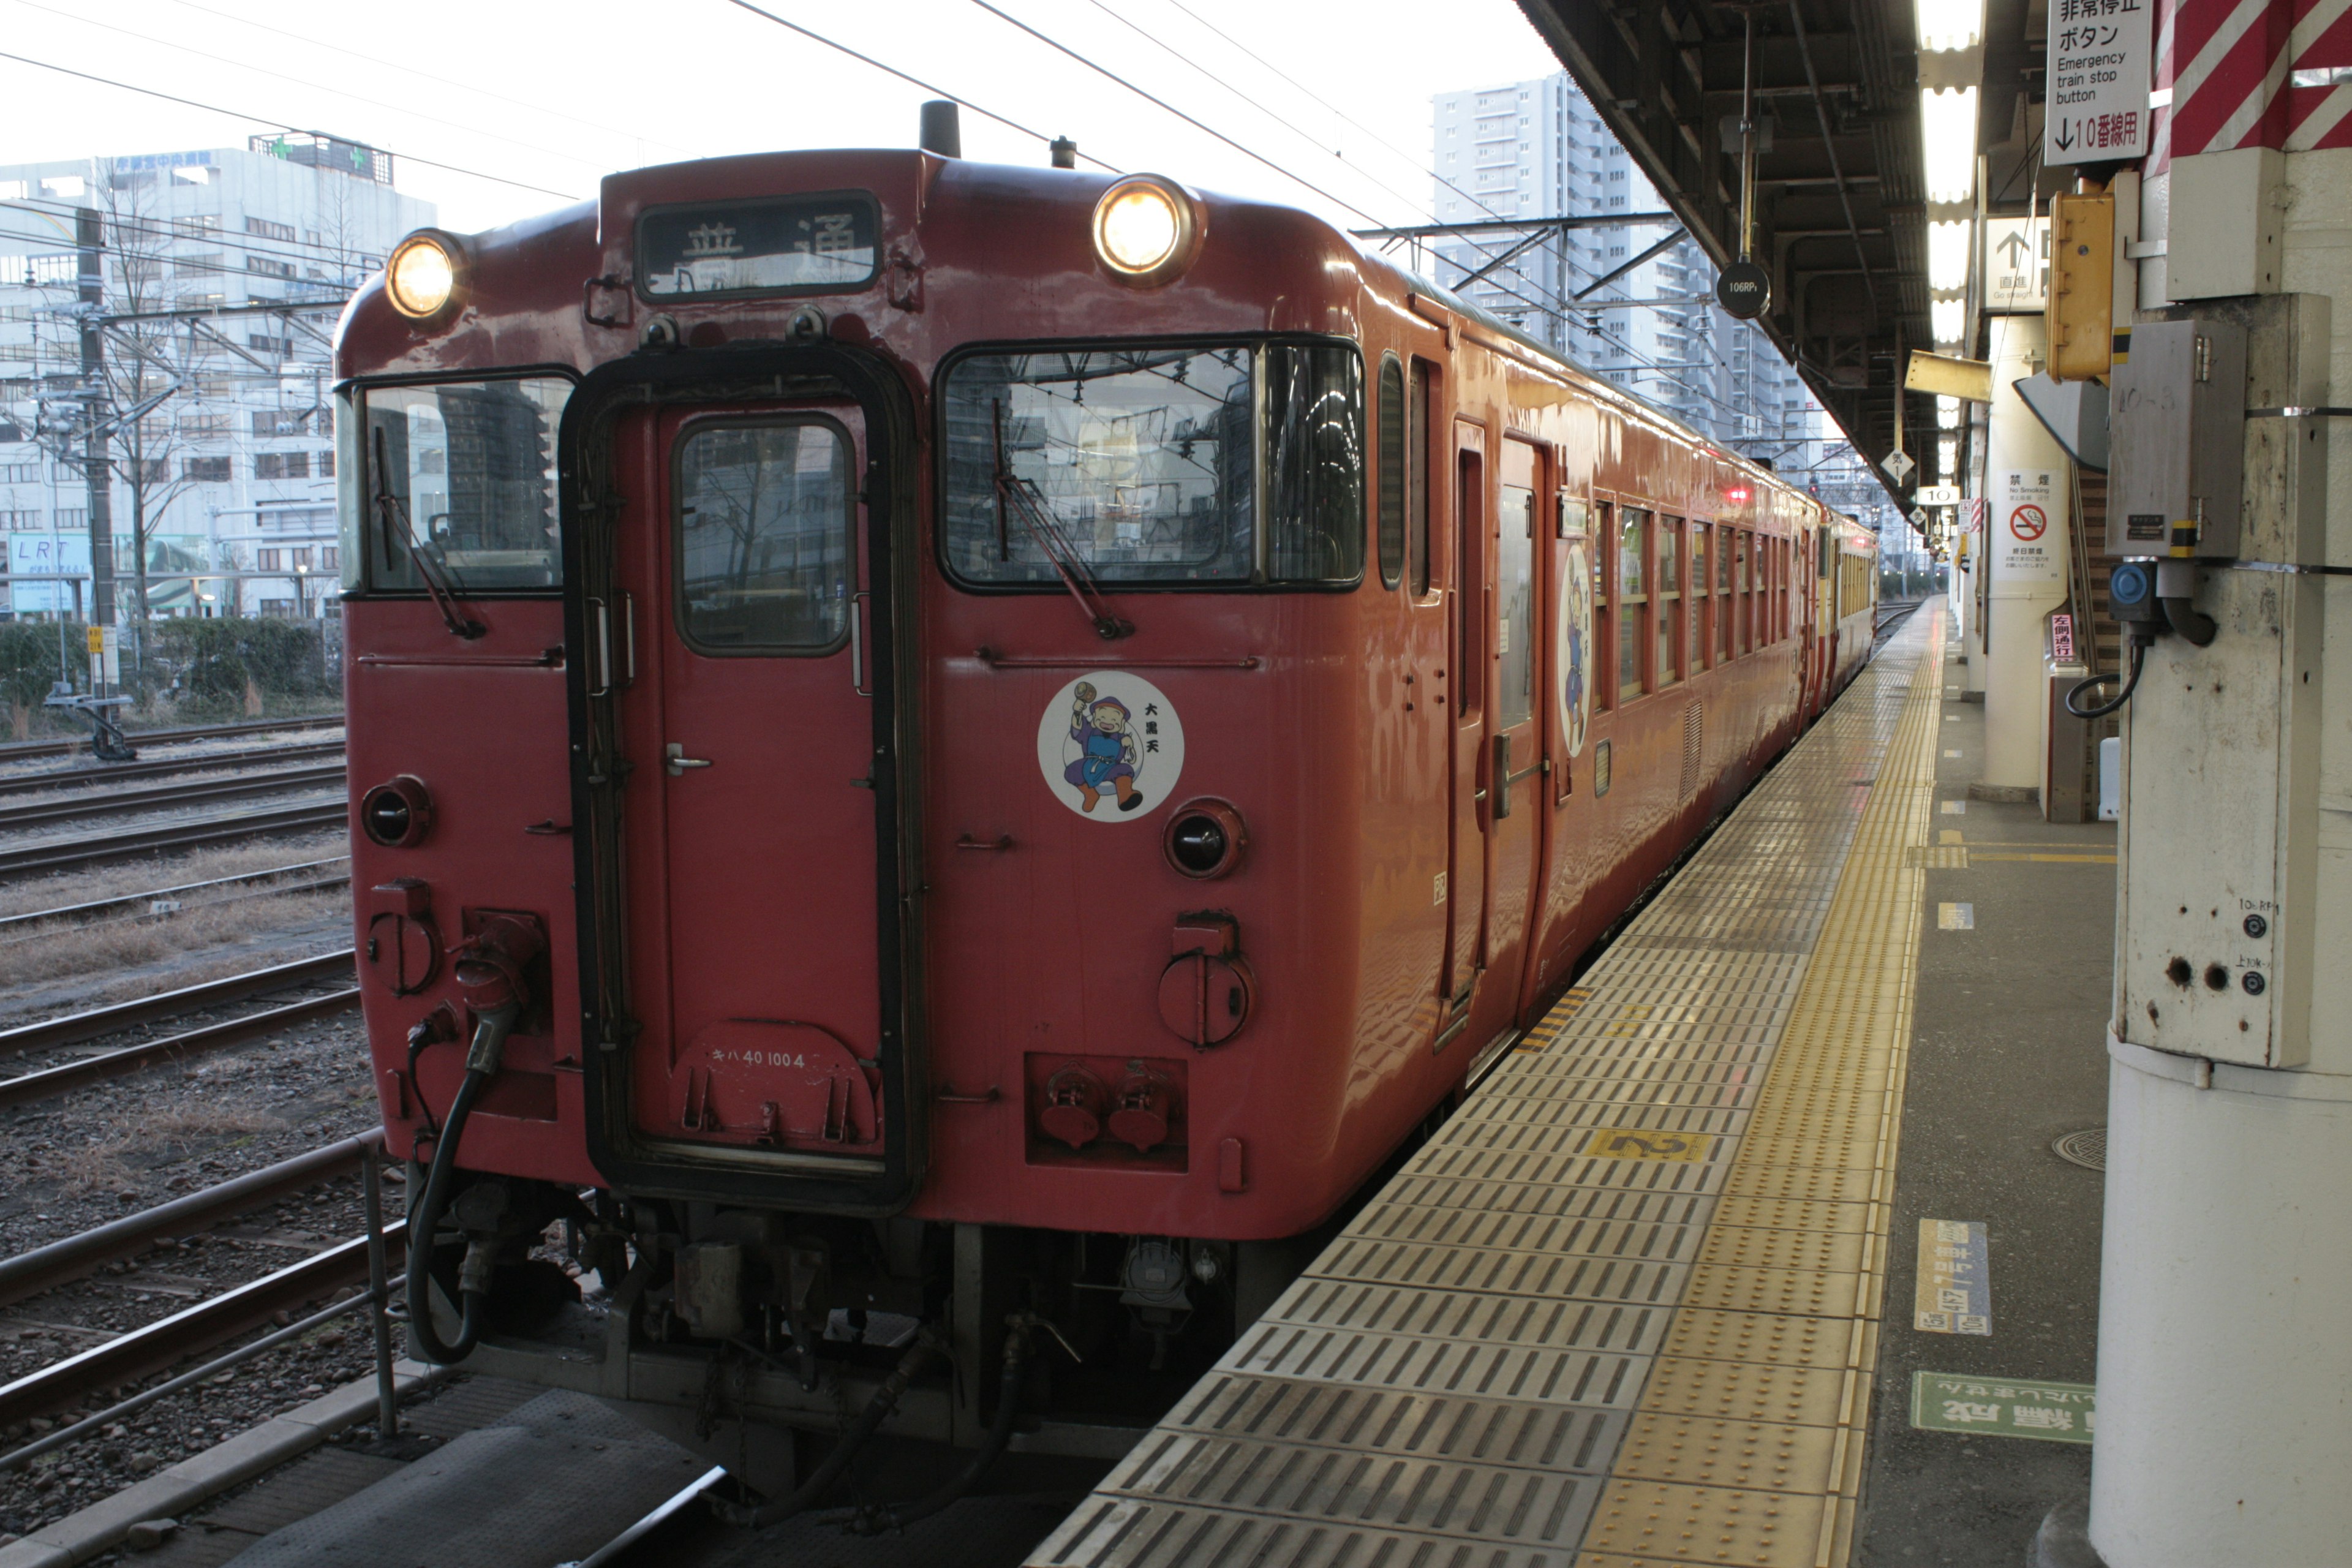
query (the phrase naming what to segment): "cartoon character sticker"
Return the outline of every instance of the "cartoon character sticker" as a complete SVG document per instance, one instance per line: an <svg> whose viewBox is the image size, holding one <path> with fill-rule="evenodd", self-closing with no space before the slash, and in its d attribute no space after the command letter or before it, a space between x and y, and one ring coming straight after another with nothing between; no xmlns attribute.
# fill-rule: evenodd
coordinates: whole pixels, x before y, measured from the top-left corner
<svg viewBox="0 0 2352 1568"><path fill-rule="evenodd" d="M1038 763L1048 785L1068 808L1093 821L1122 821L1170 799L1183 768L1183 728L1173 703L1152 682L1125 671L1094 671L1063 688L1042 714L1038 735Z"/></svg>
<svg viewBox="0 0 2352 1568"><path fill-rule="evenodd" d="M1557 659L1560 726L1568 756L1580 755L1585 744L1591 700L1591 655L1593 633L1592 584L1588 542L1579 537L1565 542L1561 614L1559 619Z"/></svg>

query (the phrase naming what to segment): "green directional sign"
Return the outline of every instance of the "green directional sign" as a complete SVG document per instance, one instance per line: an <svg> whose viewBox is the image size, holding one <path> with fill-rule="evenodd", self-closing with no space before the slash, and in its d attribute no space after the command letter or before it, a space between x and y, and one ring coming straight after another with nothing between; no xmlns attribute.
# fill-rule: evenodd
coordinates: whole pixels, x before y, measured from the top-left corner
<svg viewBox="0 0 2352 1568"><path fill-rule="evenodd" d="M1920 1429L2079 1443L2093 1442L2095 1425L2095 1388L2092 1384L1994 1378L1925 1372L1915 1372L1911 1405L1912 1426Z"/></svg>

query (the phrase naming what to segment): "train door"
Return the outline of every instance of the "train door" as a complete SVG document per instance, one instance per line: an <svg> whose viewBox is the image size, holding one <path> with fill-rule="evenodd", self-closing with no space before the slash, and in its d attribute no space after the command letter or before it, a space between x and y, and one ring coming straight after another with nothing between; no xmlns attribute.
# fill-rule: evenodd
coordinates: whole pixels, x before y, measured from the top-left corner
<svg viewBox="0 0 2352 1568"><path fill-rule="evenodd" d="M1494 591L1487 570L1493 529L1486 497L1486 434L1481 425L1456 420L1454 445L1454 543L1449 595L1450 661L1454 671L1446 902L1447 941L1439 1040L1441 1046L1466 1025L1476 976L1486 969L1488 797L1487 710Z"/></svg>
<svg viewBox="0 0 2352 1568"><path fill-rule="evenodd" d="M623 832L629 874L628 982L637 1021L627 1117L650 1148L690 1146L767 1168L865 1176L881 1150L881 959L877 923L877 816L866 574L864 426L856 405L632 414L617 430L615 471L625 502L616 564L635 677L618 701L621 746L631 765Z"/></svg>
<svg viewBox="0 0 2352 1568"><path fill-rule="evenodd" d="M1499 973L1517 976L1530 916L1549 800L1543 783L1544 740L1539 694L1544 689L1544 639L1538 636L1538 520L1545 510L1538 502L1546 487L1542 455L1528 442L1506 437L1499 445L1497 503L1491 531L1494 586L1488 752L1489 889L1487 923L1487 963Z"/></svg>

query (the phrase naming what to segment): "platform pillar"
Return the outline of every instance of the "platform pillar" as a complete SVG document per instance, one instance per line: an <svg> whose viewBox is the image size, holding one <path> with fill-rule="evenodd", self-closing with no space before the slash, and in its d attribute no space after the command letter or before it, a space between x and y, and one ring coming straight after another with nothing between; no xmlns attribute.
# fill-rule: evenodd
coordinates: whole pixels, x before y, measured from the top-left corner
<svg viewBox="0 0 2352 1568"><path fill-rule="evenodd" d="M1981 784L1995 799L2036 799L2047 757L2041 737L2047 690L2043 671L2046 615L2064 604L2067 590L2071 468L2063 451L2013 391L2013 384L2042 370L2047 330L2039 317L1995 316L1988 323L1994 396L1990 412L1983 531L1973 548L1982 552L1975 570L1990 574L1978 646L1984 650L1986 755Z"/></svg>
<svg viewBox="0 0 2352 1568"><path fill-rule="evenodd" d="M2248 331L2243 513L2231 547L2183 549L2198 610L2217 624L2208 647L2168 635L2149 647L2147 678L2127 713L2094 1463L2087 1539L2109 1568L2294 1568L2352 1558L2352 423L2334 411L2352 384L2352 148L2297 146L2347 140L2297 100L2263 110L2264 81L2284 82L2294 7L2281 0L2240 31L2280 58L2282 68L2247 82L2221 74L2180 96L2168 171L2151 164L2140 211L2163 267L2142 269L2140 315L2241 322ZM2184 0L2179 19L2194 47L2231 8ZM2295 70L2352 65L2352 47L2294 54ZM2217 109L2196 93L2237 93Z"/></svg>

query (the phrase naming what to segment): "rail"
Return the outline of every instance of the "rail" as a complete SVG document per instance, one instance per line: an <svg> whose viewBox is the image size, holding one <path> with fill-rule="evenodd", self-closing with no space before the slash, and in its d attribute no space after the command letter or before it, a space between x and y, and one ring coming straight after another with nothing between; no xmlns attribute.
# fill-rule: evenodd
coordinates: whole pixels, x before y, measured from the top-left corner
<svg viewBox="0 0 2352 1568"><path fill-rule="evenodd" d="M101 764L49 770L34 773L0 777L0 797L85 784L105 784L233 768L307 762L343 753L344 743L337 740L121 764Z"/></svg>
<svg viewBox="0 0 2352 1568"><path fill-rule="evenodd" d="M144 919L174 912L184 895L235 887L250 888L281 879L313 873L308 880L260 888L262 895L320 890L348 885L348 870L330 872L329 868L347 867L348 856L339 856L195 882L0 917L0 932L16 931L54 921L72 921L81 924L99 923L101 919L132 912ZM199 901L205 906L235 900L223 899Z"/></svg>
<svg viewBox="0 0 2352 1568"><path fill-rule="evenodd" d="M71 869L137 859L171 849L204 847L342 826L348 821L348 802L340 799L330 804L290 806L200 818L191 822L89 838L47 843L0 852L0 874Z"/></svg>
<svg viewBox="0 0 2352 1568"><path fill-rule="evenodd" d="M0 810L0 830L29 828L58 822L169 810L205 802L242 799L341 785L346 776L341 763L196 784L173 784L87 795Z"/></svg>
<svg viewBox="0 0 2352 1568"><path fill-rule="evenodd" d="M341 713L271 721L248 721L214 726L182 727L130 732L127 738L135 745L184 742L251 734L341 727L345 721ZM44 756L68 755L89 749L89 739L79 737L56 741L10 742L0 745L0 763Z"/></svg>
<svg viewBox="0 0 2352 1568"><path fill-rule="evenodd" d="M356 950L348 948L121 1003L0 1031L0 1056L17 1055L76 1044L159 1019L167 1018L278 990L355 974Z"/></svg>

